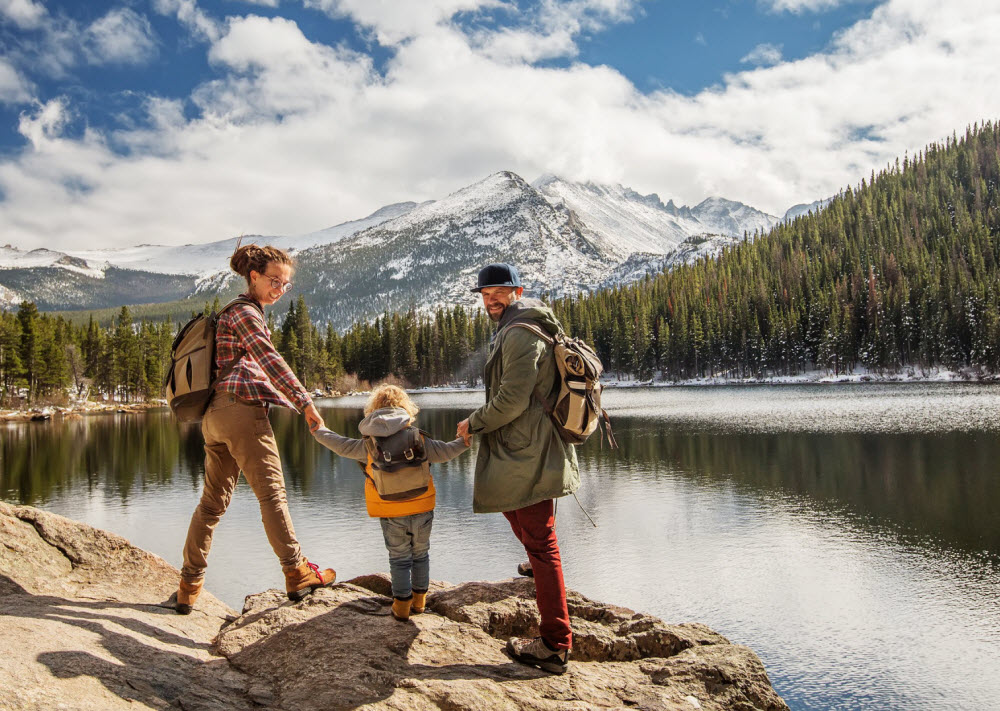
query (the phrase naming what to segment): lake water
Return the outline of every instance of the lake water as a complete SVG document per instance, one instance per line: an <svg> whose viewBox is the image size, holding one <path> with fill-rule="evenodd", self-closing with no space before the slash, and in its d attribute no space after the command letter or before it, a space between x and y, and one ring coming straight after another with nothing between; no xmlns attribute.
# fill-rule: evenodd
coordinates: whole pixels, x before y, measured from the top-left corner
<svg viewBox="0 0 1000 711"><path fill-rule="evenodd" d="M742 386L611 390L605 396L621 449L613 452L593 440L580 449L582 504L599 524L595 529L572 498L559 500L558 525L568 586L594 598L650 613L670 622L700 621L759 653L774 684L793 709L1000 709L1000 386L950 384L864 385ZM118 533L179 567L183 538L202 485L201 431L178 426L164 410L141 415L121 414L0 426L0 494L6 502L32 504ZM319 564L336 568L341 579L389 568L378 524L365 515L359 468L314 444L301 418L280 410L271 415L284 463L293 518L306 555ZM502 516L471 514L474 451L436 469L438 498L431 554L431 577L452 582L510 577L523 555ZM243 482L216 533L206 587L237 609L246 594L282 585L281 571L265 539L254 495ZM481 402L482 393L418 394L421 427L449 439L457 422ZM329 427L356 437L363 397L318 402Z"/></svg>

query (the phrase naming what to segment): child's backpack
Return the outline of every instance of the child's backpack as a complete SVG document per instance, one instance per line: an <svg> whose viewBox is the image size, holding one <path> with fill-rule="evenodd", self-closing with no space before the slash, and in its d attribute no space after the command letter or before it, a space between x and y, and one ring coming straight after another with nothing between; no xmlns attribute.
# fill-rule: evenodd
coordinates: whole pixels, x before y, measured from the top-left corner
<svg viewBox="0 0 1000 711"><path fill-rule="evenodd" d="M424 433L415 426L409 426L387 437L367 436L363 437L371 466L366 472L370 477L380 497L388 501L401 501L411 499L426 493L430 484L431 475L424 442Z"/></svg>
<svg viewBox="0 0 1000 711"><path fill-rule="evenodd" d="M204 415L217 383L231 372L245 353L242 349L230 364L219 373L215 374L215 338L218 319L230 308L238 304L249 304L263 312L257 303L245 297L237 297L222 308L218 313L200 314L191 319L180 329L171 347L171 361L164 383L165 396L169 406L179 421L189 423L199 422Z"/></svg>
<svg viewBox="0 0 1000 711"><path fill-rule="evenodd" d="M611 429L609 416L601 406L602 386L600 382L603 366L598 356L588 344L579 338L570 338L560 330L554 337L533 320L512 321L508 326L525 328L552 346L557 372L556 382L553 388L554 398L544 404L546 411L563 440L574 445L583 444L600 426L603 420L604 432L612 448L618 447Z"/></svg>

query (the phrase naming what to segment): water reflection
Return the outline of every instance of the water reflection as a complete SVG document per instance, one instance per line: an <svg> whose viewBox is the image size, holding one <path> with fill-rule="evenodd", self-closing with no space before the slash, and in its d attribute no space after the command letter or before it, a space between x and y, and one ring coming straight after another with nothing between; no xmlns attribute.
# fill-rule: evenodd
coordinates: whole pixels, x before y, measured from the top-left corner
<svg viewBox="0 0 1000 711"><path fill-rule="evenodd" d="M1000 386L910 386L682 388L609 391L606 397L621 450L611 452L595 438L581 449L582 503L601 525L594 529L570 498L559 502L559 525L569 586L591 596L639 609L673 621L701 621L759 652L776 687L795 709L869 708L906 710L988 708L1000 694L1000 484L992 469L1000 457ZM197 427L178 427L164 410L141 416L123 414L0 427L0 492L7 501L29 503L115 531L178 566L182 539L202 485L202 440ZM285 469L293 518L305 552L347 577L387 568L379 527L366 516L358 467L315 445L301 417L279 410L271 416ZM473 452L435 469L438 503L432 547L432 578L454 581L511 576L521 554L503 517L471 514ZM235 608L245 594L281 584L280 572L265 539L253 494L242 483L215 537L206 585ZM459 420L481 401L482 393L418 394L421 427L446 440ZM363 397L319 403L329 427L356 437Z"/></svg>
<svg viewBox="0 0 1000 711"><path fill-rule="evenodd" d="M1000 436L994 433L947 432L931 434L792 433L720 433L686 432L634 417L616 418L616 435L621 446L621 454L588 445L582 454L588 468L638 465L645 471L664 469L684 472L687 476L730 480L753 490L804 494L822 505L832 506L876 525L897 527L903 534L927 537L967 550L1000 551L1000 478L994 475L995 462L1000 461Z"/></svg>

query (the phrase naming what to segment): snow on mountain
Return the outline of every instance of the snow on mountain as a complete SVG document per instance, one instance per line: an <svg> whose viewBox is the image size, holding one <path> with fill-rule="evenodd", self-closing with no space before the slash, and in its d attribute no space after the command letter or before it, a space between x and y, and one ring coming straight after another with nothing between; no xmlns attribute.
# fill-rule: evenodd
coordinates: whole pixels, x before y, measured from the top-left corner
<svg viewBox="0 0 1000 711"><path fill-rule="evenodd" d="M782 219L782 222L789 222L800 216L810 213L817 213L833 200L833 197L806 204L798 204L788 209Z"/></svg>
<svg viewBox="0 0 1000 711"><path fill-rule="evenodd" d="M108 268L115 268L169 275L188 275L211 282L212 276L229 270L229 260L235 248L238 238L230 238L210 243L178 246L142 245L133 247L92 250L70 250L63 252L41 249L24 252L8 245L0 248L0 269L19 269L39 267L60 267L100 279ZM334 243L369 227L405 214L417 205L410 202L389 205L364 218L300 236L269 236L251 235L243 237L244 243L251 242L273 245L293 253L320 245Z"/></svg>
<svg viewBox="0 0 1000 711"><path fill-rule="evenodd" d="M477 303L469 290L481 265L501 261L517 263L529 293L569 294L622 283L718 252L747 234L767 232L779 219L738 202L712 197L690 209L624 187L571 182L549 175L529 184L512 172L499 172L436 201L391 204L364 218L299 236L250 236L243 238L280 247L297 254L296 292L305 293L313 317L339 327L389 311ZM168 301L193 295L206 300L233 290L228 261L237 240L233 238L205 244L174 247L144 245L122 249L24 252L10 246L0 248L0 306L25 297L46 310Z"/></svg>
<svg viewBox="0 0 1000 711"><path fill-rule="evenodd" d="M691 209L691 212L705 228L704 232L714 234L741 237L746 233L752 235L756 232L764 235L780 222L780 218L773 216L741 203L717 197L710 197Z"/></svg>
<svg viewBox="0 0 1000 711"><path fill-rule="evenodd" d="M271 238L268 243L289 251L299 251L322 245L334 243L370 227L406 214L419 205L414 202L402 202L385 206L365 218L348 222L297 237L281 237Z"/></svg>
<svg viewBox="0 0 1000 711"><path fill-rule="evenodd" d="M437 201L425 203L402 215L332 244L299 253L296 281L307 294L311 312L338 325L347 325L353 320L411 307L425 308L441 304L475 304L475 297L469 291L482 264L504 260L518 264L528 290L572 293L599 283L618 260L584 234L575 216L564 207L553 205L515 173L500 172Z"/></svg>
<svg viewBox="0 0 1000 711"><path fill-rule="evenodd" d="M599 284L599 288L609 288L625 283L629 283L643 279L646 275L654 275L684 264L689 264L705 257L716 257L726 248L740 242L744 238L724 235L710 235L706 234L688 237L672 252L665 254L650 254L634 253L621 263Z"/></svg>
<svg viewBox="0 0 1000 711"><path fill-rule="evenodd" d="M705 228L688 211L682 212L671 204L665 206L655 194L644 196L622 186L596 185L592 183L574 183L549 175L536 180L532 185L554 205L562 205L574 211L586 227L594 233L605 248L623 259L634 253L669 254L688 236L705 232Z"/></svg>
<svg viewBox="0 0 1000 711"><path fill-rule="evenodd" d="M17 292L2 285L0 285L0 309L9 310L17 307L17 306L24 298Z"/></svg>
<svg viewBox="0 0 1000 711"><path fill-rule="evenodd" d="M671 254L688 238L699 235L712 234L741 238L744 233L768 232L780 219L743 204L720 198L709 198L693 208L675 206L672 200L664 204L656 194L642 195L627 187L568 182L549 174L531 184L554 204L562 204L576 213L584 225L595 233L595 239L622 258L638 253L657 255Z"/></svg>
<svg viewBox="0 0 1000 711"><path fill-rule="evenodd" d="M94 268L84 260L66 253L40 248L26 252L18 249L8 244L0 248L0 269L30 269L42 267L57 267L95 278L103 278L103 270Z"/></svg>

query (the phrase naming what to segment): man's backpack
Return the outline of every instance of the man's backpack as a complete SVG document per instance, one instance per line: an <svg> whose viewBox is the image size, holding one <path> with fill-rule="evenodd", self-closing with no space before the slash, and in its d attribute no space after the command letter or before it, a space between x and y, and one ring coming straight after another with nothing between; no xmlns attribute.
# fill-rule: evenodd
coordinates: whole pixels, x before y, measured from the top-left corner
<svg viewBox="0 0 1000 711"><path fill-rule="evenodd" d="M598 356L590 346L579 338L570 338L561 331L552 336L535 321L512 321L508 326L525 328L552 346L557 375L550 401L544 404L546 411L563 440L574 445L583 444L603 423L604 429L602 436L607 436L611 448L617 447L607 413L601 406L602 386L600 382L603 366Z"/></svg>
<svg viewBox="0 0 1000 711"><path fill-rule="evenodd" d="M238 297L223 307L218 313L200 314L191 319L180 329L171 347L171 363L168 369L164 385L165 396L169 406L179 421L192 424L201 420L207 408L216 384L234 369L246 351L240 351L231 363L219 373L215 374L215 339L218 320L227 310L238 304L249 304L262 311L257 303L244 297Z"/></svg>
<svg viewBox="0 0 1000 711"><path fill-rule="evenodd" d="M387 437L367 436L363 437L371 467L366 472L370 477L380 497L387 501L401 501L411 499L426 493L430 484L431 475L424 442L424 433L415 426L409 426Z"/></svg>

